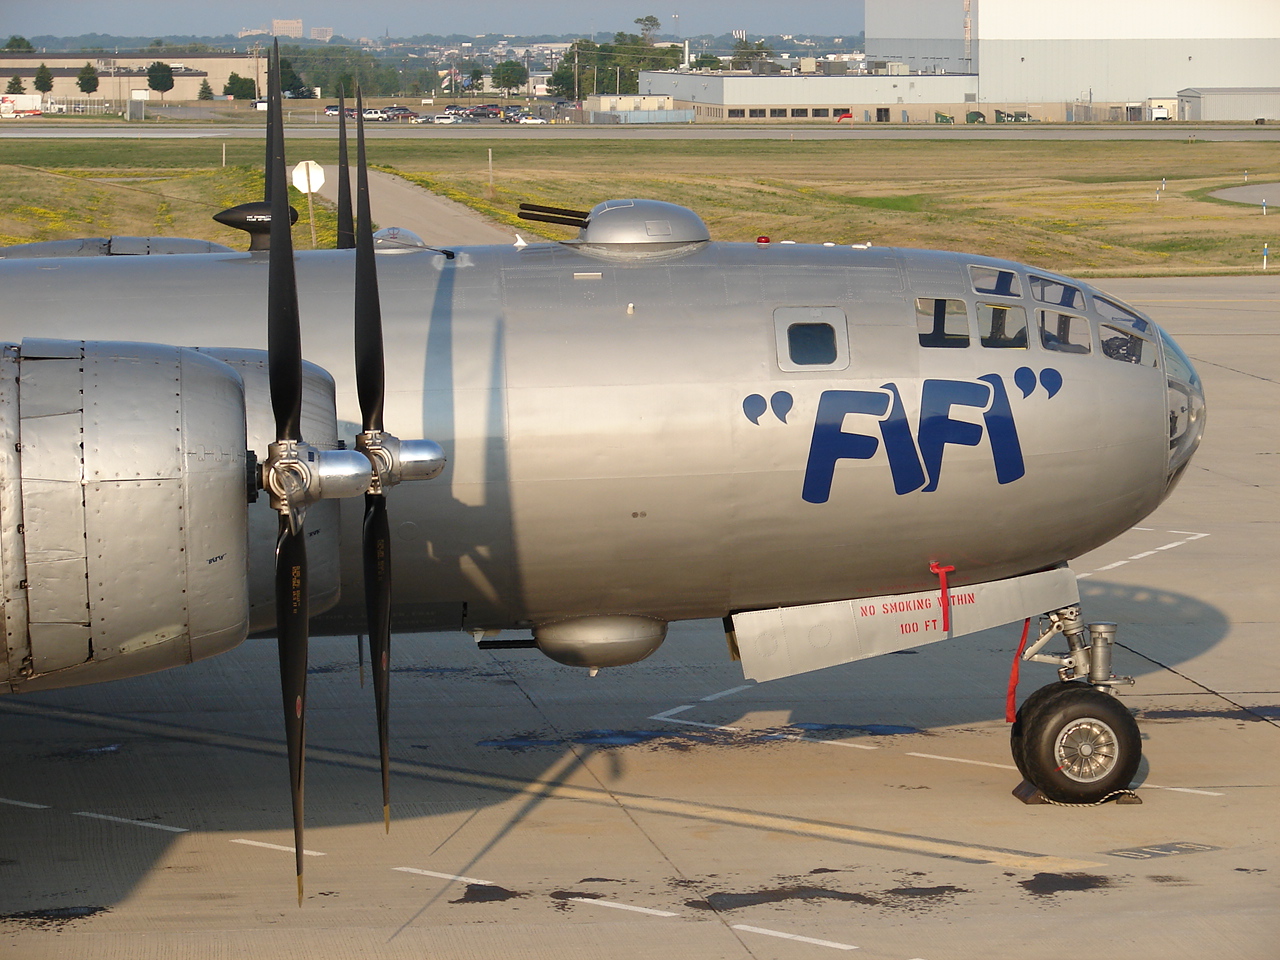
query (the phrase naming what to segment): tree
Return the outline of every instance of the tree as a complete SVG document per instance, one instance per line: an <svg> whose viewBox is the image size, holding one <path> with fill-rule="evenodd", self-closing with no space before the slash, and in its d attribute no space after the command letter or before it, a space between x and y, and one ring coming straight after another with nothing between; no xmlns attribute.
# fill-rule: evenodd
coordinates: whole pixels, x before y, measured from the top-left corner
<svg viewBox="0 0 1280 960"><path fill-rule="evenodd" d="M11 35L5 45L4 50L15 52L34 52L34 46L24 37L16 35Z"/></svg>
<svg viewBox="0 0 1280 960"><path fill-rule="evenodd" d="M40 92L44 94L49 94L53 87L53 77L51 72L45 63L41 63L36 72L33 82L33 86Z"/></svg>
<svg viewBox="0 0 1280 960"><path fill-rule="evenodd" d="M229 76L222 92L223 96L230 96L238 100L252 100L256 98L256 88L252 78L241 77L233 71Z"/></svg>
<svg viewBox="0 0 1280 960"><path fill-rule="evenodd" d="M313 89L307 85L292 65L289 59L281 58L280 64L281 76L281 88L285 95L301 99L313 98Z"/></svg>
<svg viewBox="0 0 1280 960"><path fill-rule="evenodd" d="M5 92L8 95L16 95L25 93L25 87L19 75L12 77L7 86Z"/></svg>
<svg viewBox="0 0 1280 960"><path fill-rule="evenodd" d="M492 71L491 77L493 85L498 89L508 91L507 95L525 85L529 78L528 70L520 63L512 60L508 60L495 66Z"/></svg>
<svg viewBox="0 0 1280 960"><path fill-rule="evenodd" d="M203 80L199 89L197 99L203 101L209 101L213 99L214 95L207 78Z"/></svg>
<svg viewBox="0 0 1280 960"><path fill-rule="evenodd" d="M159 92L163 95L174 87L173 69L169 64L158 61L153 63L147 68L148 87Z"/></svg>
<svg viewBox="0 0 1280 960"><path fill-rule="evenodd" d="M715 70L722 69L723 65L720 57L707 53L702 53L692 63L693 69L701 70L704 69L711 69Z"/></svg>
<svg viewBox="0 0 1280 960"><path fill-rule="evenodd" d="M484 73L483 69L479 67L475 67L470 72L468 78L469 82L468 87L469 91L473 93L481 91L483 87Z"/></svg>
<svg viewBox="0 0 1280 960"><path fill-rule="evenodd" d="M641 34L645 42L651 44L655 35L661 26L660 20L651 15L635 19L633 22L641 28Z"/></svg>
<svg viewBox="0 0 1280 960"><path fill-rule="evenodd" d="M99 74L95 67L88 61L78 74L76 83L81 92L87 95L91 95L97 91L99 87Z"/></svg>
<svg viewBox="0 0 1280 960"><path fill-rule="evenodd" d="M731 69L747 69L753 61L767 59L773 55L772 49L765 44L763 40L758 41L754 44L744 39L739 39L735 41L732 53Z"/></svg>

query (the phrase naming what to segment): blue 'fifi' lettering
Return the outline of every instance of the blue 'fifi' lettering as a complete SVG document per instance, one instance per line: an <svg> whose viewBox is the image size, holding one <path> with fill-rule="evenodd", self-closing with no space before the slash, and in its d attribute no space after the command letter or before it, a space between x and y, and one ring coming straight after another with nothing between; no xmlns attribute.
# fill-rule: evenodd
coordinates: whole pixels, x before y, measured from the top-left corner
<svg viewBox="0 0 1280 960"><path fill-rule="evenodd" d="M978 446L985 435L989 441L998 484L1010 483L1025 475L1025 465L1009 400L1002 378L994 373L971 381L928 379L922 385L920 422L914 438L897 386L886 382L879 391L824 391L819 400L801 497L807 502L818 504L828 502L837 461L844 459L865 460L874 457L883 441L896 494L903 495L917 490L934 493L938 488L946 445ZM844 430L845 417L851 413L876 417L880 437ZM955 406L982 410L982 424L954 419L949 415Z"/></svg>

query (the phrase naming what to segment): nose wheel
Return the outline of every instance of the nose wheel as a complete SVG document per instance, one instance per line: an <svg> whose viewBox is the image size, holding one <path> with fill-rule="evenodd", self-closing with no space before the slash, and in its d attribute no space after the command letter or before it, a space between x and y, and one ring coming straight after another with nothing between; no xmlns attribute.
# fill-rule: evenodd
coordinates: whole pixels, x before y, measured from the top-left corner
<svg viewBox="0 0 1280 960"><path fill-rule="evenodd" d="M1034 692L1021 707L1011 731L1011 746L1015 763L1025 779L1049 799L1062 803L1096 803L1129 787L1141 760L1141 739L1135 719L1116 697L1079 681L1053 683Z"/></svg>

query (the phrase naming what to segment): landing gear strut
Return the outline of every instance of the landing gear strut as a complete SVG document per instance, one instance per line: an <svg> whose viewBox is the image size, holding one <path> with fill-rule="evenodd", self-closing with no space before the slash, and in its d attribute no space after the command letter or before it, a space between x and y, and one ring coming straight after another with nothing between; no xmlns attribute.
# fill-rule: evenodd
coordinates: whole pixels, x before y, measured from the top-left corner
<svg viewBox="0 0 1280 960"><path fill-rule="evenodd" d="M1022 658L1059 665L1059 682L1035 690L1019 709L1010 734L1013 759L1024 779L1049 800L1057 803L1094 804L1127 790L1141 761L1141 740L1135 720L1113 693L1114 686L1134 680L1111 675L1111 656L1116 630L1115 623L1083 624L1078 605L1048 613L1049 625ZM1043 655L1038 652L1059 633L1066 638L1071 651L1064 657Z"/></svg>

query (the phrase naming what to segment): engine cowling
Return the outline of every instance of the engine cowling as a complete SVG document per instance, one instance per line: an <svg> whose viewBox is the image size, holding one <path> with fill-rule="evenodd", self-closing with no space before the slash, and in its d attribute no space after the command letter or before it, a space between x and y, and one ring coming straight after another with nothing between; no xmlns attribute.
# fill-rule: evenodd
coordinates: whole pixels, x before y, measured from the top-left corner
<svg viewBox="0 0 1280 960"><path fill-rule="evenodd" d="M245 403L241 378L228 365L192 350L164 345L29 339L0 348L0 571L6 639L0 662L0 691L44 689L130 676L187 663L230 649L245 637L248 625Z"/></svg>

